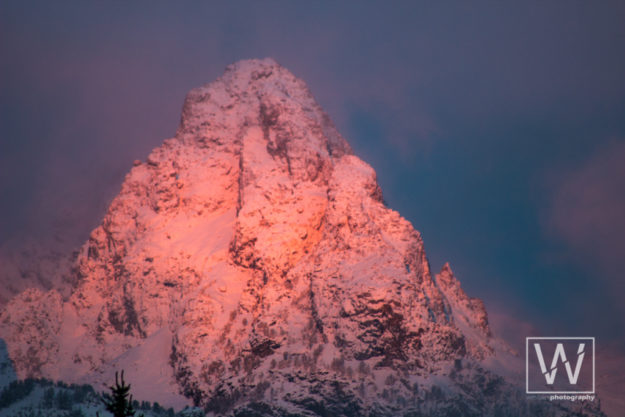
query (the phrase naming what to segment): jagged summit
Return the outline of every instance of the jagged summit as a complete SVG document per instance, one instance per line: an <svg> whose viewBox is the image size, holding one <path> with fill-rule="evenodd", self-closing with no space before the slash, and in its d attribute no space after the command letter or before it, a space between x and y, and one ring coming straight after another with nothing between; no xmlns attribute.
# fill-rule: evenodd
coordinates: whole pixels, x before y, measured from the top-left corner
<svg viewBox="0 0 625 417"><path fill-rule="evenodd" d="M298 119L308 121L304 127L320 131L321 135L309 135L304 132L291 132L272 138L272 145L274 152L284 152L286 143L292 141L292 146L308 146L338 157L344 154L352 154L351 148L338 132L329 117L316 102L304 82L298 79L289 71L270 58L260 60L244 60L228 66L224 74L214 82L190 91L185 100L180 125L176 136L181 139L202 140L202 134L212 122L214 128L232 128L227 120L235 118L237 123L243 121L244 126L236 126L234 130L240 130L247 125L259 124L267 135L272 126L277 124L279 117L286 118L297 115ZM229 132L228 136L240 141L240 137ZM308 139L309 143L297 144Z"/></svg>
<svg viewBox="0 0 625 417"><path fill-rule="evenodd" d="M271 59L242 61L229 67L221 78L187 94L177 135L152 151L145 162L136 161L103 219L83 247L74 266L76 286L67 301L54 291L27 290L12 300L0 316L0 335L5 339L19 375L99 383L110 381L114 370L124 368L129 380L163 403L179 404L178 392L213 413L232 415L421 415L444 415L459 409L466 415L490 415L496 410L513 410L525 400L519 390L482 366L484 360L498 354L482 302L466 295L447 264L436 278L431 273L420 234L396 212L384 206L374 170L354 154L302 82Z"/></svg>

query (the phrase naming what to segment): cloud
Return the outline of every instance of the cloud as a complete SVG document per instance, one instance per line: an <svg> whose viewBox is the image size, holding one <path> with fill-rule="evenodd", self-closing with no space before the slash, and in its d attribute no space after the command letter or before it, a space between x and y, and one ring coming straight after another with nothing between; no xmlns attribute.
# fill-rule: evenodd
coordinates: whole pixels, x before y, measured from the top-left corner
<svg viewBox="0 0 625 417"><path fill-rule="evenodd" d="M607 415L612 416L620 415L625 408L625 399L623 396L623 391L625 387L625 345L616 343L606 344L600 339L597 342L595 358L596 364L596 390L601 402L601 408Z"/></svg>
<svg viewBox="0 0 625 417"><path fill-rule="evenodd" d="M625 140L614 140L593 153L578 167L560 175L555 181L552 189L551 202L546 218L547 234L569 247L568 261L572 262L591 271L613 296L616 303L621 306L621 312L625 313L621 298L625 295L625 281L623 274L625 265Z"/></svg>
<svg viewBox="0 0 625 417"><path fill-rule="evenodd" d="M518 314L512 314L509 307L503 307L499 305L488 305L488 317L490 326L494 336L503 340L519 355L523 355L525 350L525 337L543 336L543 332L533 324L520 318Z"/></svg>
<svg viewBox="0 0 625 417"><path fill-rule="evenodd" d="M144 47L150 40L149 36L135 36L121 44L122 30L107 38L98 29L82 30L81 35L68 40L44 24L33 27L7 22L0 31L5 42L0 43L0 50L13 60L4 60L0 65L4 78L0 85L2 134L0 138L0 194L0 244L10 241L19 246L19 240L42 239L61 234L70 249L82 243L103 214L106 206L118 189L124 174L131 167L133 159L144 159L149 151L175 132L184 95L192 82L177 74L172 74L173 63L157 51ZM158 42L162 50L175 50L176 39L164 38Z"/></svg>

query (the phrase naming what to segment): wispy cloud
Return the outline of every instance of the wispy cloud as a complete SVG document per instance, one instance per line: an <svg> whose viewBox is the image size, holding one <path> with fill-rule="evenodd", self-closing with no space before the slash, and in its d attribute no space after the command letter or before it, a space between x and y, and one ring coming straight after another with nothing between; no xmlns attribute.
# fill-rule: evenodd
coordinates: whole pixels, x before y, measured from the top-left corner
<svg viewBox="0 0 625 417"><path fill-rule="evenodd" d="M545 220L548 234L566 245L570 250L567 260L589 270L600 285L605 285L622 314L622 319L625 319L625 309L621 300L625 293L625 280L622 275L625 270L625 220L625 140L614 140L606 145L602 146L578 167L567 172L560 173L554 182L551 201Z"/></svg>

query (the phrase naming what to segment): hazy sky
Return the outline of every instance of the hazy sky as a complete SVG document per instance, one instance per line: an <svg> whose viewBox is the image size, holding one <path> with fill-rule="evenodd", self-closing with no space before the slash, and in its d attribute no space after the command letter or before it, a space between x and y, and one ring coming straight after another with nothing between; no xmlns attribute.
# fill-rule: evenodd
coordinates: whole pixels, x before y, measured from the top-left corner
<svg viewBox="0 0 625 417"><path fill-rule="evenodd" d="M34 240L49 242L55 233L68 245L79 245L98 222L135 158L144 160L150 150L175 133L184 96L189 89L216 79L227 65L239 59L271 56L304 80L359 156L375 167L387 202L421 230L434 271L448 259L469 294L484 299L491 310L507 312L551 335L589 335L622 340L625 329L624 285L625 247L625 2L582 2L564 1L546 2L393 2L340 2L234 2L228 6L203 2L38 2L4 1L0 4L0 243L13 247Z"/></svg>

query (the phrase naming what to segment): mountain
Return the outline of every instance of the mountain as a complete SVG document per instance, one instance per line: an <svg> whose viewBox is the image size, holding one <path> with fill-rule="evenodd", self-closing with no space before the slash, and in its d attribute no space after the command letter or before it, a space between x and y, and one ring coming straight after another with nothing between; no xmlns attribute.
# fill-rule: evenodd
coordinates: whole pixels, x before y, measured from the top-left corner
<svg viewBox="0 0 625 417"><path fill-rule="evenodd" d="M81 249L74 264L71 295L64 297L56 290L27 289L11 300L0 316L0 335L5 339L18 375L100 384L110 382L113 371L122 367L141 396L151 396L166 404L181 405L190 399L214 415L247 416L446 416L450 415L483 416L566 415L574 410L582 415L602 415L593 404L566 405L528 400L510 364L517 359L492 335L483 302L466 295L448 264L435 276L430 270L421 236L408 221L384 204L374 169L358 158L301 81L271 59L242 61L230 66L221 78L187 94L177 135L152 151L145 162L136 161L101 223Z"/></svg>

